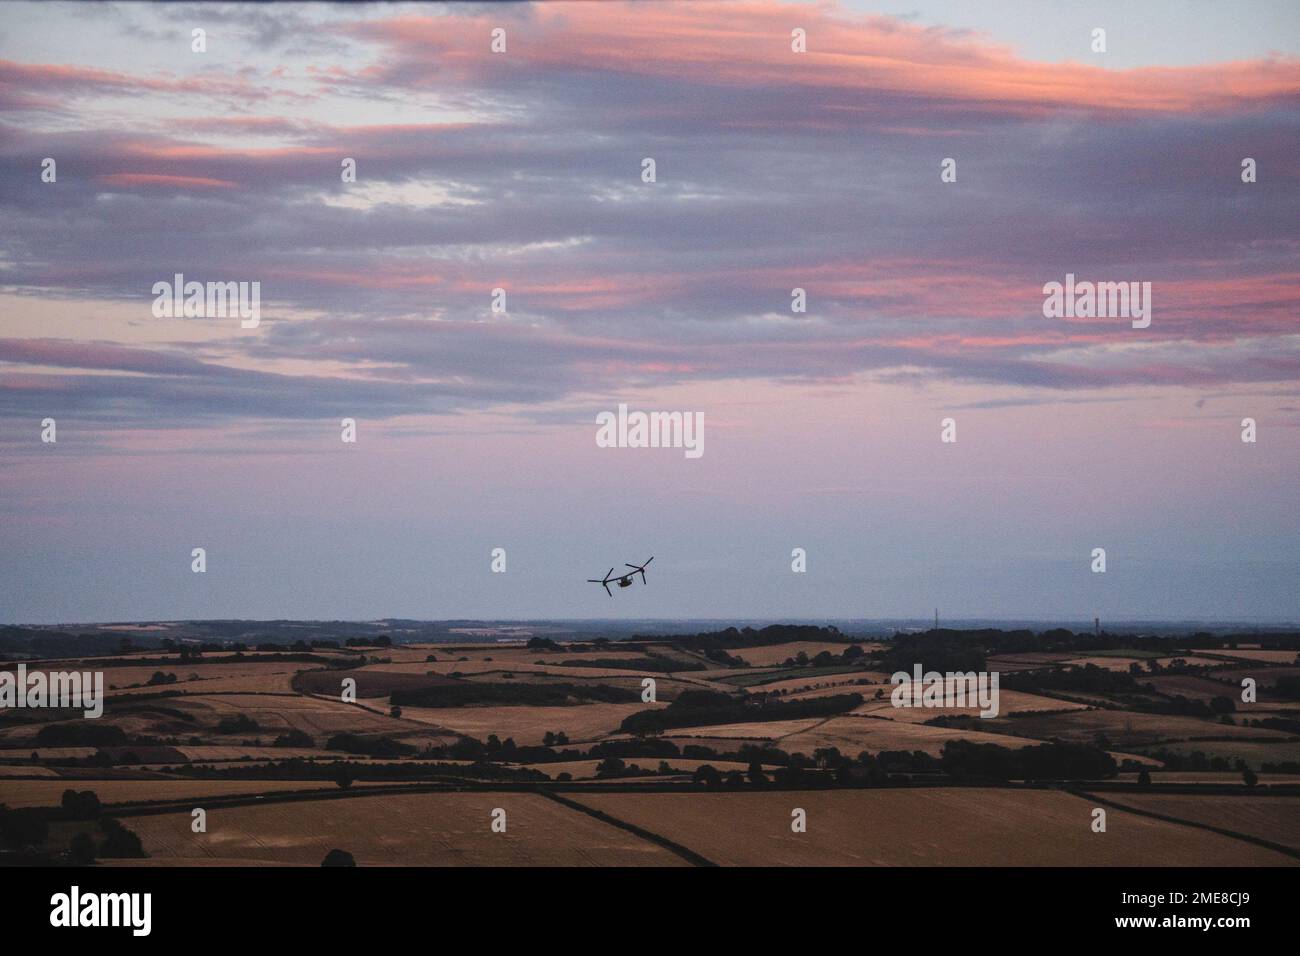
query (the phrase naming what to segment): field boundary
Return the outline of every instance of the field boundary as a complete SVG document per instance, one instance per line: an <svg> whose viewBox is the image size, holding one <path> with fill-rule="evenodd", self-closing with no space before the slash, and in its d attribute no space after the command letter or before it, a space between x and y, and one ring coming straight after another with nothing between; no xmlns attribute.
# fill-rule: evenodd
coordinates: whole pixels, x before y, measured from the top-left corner
<svg viewBox="0 0 1300 956"><path fill-rule="evenodd" d="M1073 795L1125 812L1170 823L1206 830L1227 837L1236 839L1278 852L1295 859L1300 859L1300 850L1262 838L1221 827L1129 806L1097 796L1090 792L1078 790L1069 790Z"/></svg>
<svg viewBox="0 0 1300 956"><path fill-rule="evenodd" d="M718 865L690 849L658 834L612 816L604 812L553 792L537 790L540 795L572 810L583 813L605 823L624 830L666 849L696 866L713 867Z"/></svg>

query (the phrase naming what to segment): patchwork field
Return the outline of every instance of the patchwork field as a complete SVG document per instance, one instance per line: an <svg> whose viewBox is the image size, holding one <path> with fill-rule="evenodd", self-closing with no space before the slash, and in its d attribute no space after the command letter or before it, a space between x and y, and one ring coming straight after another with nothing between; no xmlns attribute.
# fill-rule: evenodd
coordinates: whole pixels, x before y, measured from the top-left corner
<svg viewBox="0 0 1300 956"><path fill-rule="evenodd" d="M96 825L58 809L64 790L91 791L141 837L151 858L131 865L318 865L330 848L348 850L363 865L677 865L703 858L721 863L845 865L1293 865L1293 859L1250 842L1250 836L1294 847L1300 811L1300 702L1287 698L1300 636L1259 635L1257 647L1178 651L1177 641L1084 635L934 631L863 643L847 660L837 631L789 625L620 644L599 638L557 646L549 641L312 648L313 627L292 628L293 654L186 647L44 663L49 668L102 669L112 690L101 719L86 721L70 710L0 711L0 806L27 811L0 828L0 854L26 853L34 864L67 863L74 829ZM981 660L1027 689L1000 686L998 718L978 719L978 708L894 708L888 676L914 653L918 662ZM151 804L223 799L239 802L211 815L209 834L192 834L187 813L139 814ZM1112 811L1105 835L1090 832L1090 803L1069 791L1088 787L1129 809ZM44 849L15 844L13 820L48 819L52 842ZM1260 703L1240 703L1237 682L1246 673L1260 682ZM807 834L790 832L789 811L798 805L810 813ZM493 834L488 827L494 806L508 809L507 834ZM656 680L657 702L638 699L646 675ZM345 678L357 681L358 703L339 699ZM749 774L753 747L764 749L762 773ZM1150 767L1151 783L1139 783L1135 763ZM421 784L422 794L390 790L406 782ZM1139 809L1174 817L1177 823L1142 817ZM1043 790L1019 788L1023 779L1050 784ZM1243 836L1212 834L1205 826L1223 826ZM333 623L330 639L345 640L344 625Z"/></svg>

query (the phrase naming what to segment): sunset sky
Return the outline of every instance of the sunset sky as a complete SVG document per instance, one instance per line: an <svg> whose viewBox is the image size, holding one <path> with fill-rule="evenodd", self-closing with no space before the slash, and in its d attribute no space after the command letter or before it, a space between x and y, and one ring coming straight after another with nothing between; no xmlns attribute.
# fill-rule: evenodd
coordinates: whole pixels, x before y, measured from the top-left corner
<svg viewBox="0 0 1300 956"><path fill-rule="evenodd" d="M0 623L208 618L688 617L988 617L1300 621L1300 6L1293 3L899 3L561 3L510 5L0 5ZM261 282L261 325L243 330L237 317L154 318L152 286L178 273L191 280ZM1044 318L1042 286L1066 277L1152 283L1153 320ZM704 451L597 448L596 415L619 407L704 413ZM652 555L650 583L608 596L584 580ZM207 573L190 572L193 547L207 548ZM807 290L807 314L790 312L792 288ZM794 547L807 549L808 573L790 572ZM357 443L339 441L344 417L357 419ZM507 550L507 573L489 571L494 547ZM1107 573L1090 572L1094 547L1107 549ZM945 417L957 420L957 443L939 442ZM940 182L943 158L957 159L957 182ZM1244 417L1257 420L1258 442L1240 441ZM44 418L57 420L57 444L41 443ZM1092 28L1106 29L1107 52L1091 52ZM807 31L807 53L791 52L792 29ZM507 290L507 312L491 311L492 288ZM41 182L43 158L57 160L57 182ZM1258 182L1242 183L1244 157L1257 161ZM655 159L658 182L641 182L643 158ZM206 30L207 52L191 52L192 29ZM506 29L506 53L489 49L495 27ZM346 157L356 159L357 182L340 181Z"/></svg>

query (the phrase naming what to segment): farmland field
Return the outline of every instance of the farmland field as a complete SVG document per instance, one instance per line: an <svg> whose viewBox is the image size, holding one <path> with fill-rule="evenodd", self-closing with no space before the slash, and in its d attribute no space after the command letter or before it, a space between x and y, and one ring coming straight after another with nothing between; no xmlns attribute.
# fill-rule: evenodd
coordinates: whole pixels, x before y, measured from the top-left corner
<svg viewBox="0 0 1300 956"><path fill-rule="evenodd" d="M232 781L224 780L91 780L55 779L51 780L10 780L5 782L3 802L12 807L43 806L57 806L65 790L92 790L104 804L195 799L293 791L337 790L337 786L331 782L268 780Z"/></svg>
<svg viewBox="0 0 1300 956"><path fill-rule="evenodd" d="M203 726L215 726L223 718L243 715L256 722L264 734L282 733L291 729L314 735L337 733L346 731L357 732L412 731L411 724L338 700L286 695L235 695L187 697L170 701L167 705L193 715Z"/></svg>
<svg viewBox="0 0 1300 956"><path fill-rule="evenodd" d="M570 866L685 865L685 861L657 845L538 795L515 793L438 793L389 795L239 807L210 814L207 834L191 833L189 814L168 814L131 818L131 823L152 858L169 862L188 860L243 865L254 863L318 865L330 849L341 848L352 854L359 865L474 866ZM506 833L490 831L493 809L506 809Z"/></svg>
<svg viewBox="0 0 1300 956"><path fill-rule="evenodd" d="M1232 830L1300 850L1300 797L1282 796L1171 794L1141 793L1126 793L1114 796L1114 802L1137 809Z"/></svg>
<svg viewBox="0 0 1300 956"><path fill-rule="evenodd" d="M1115 746L1123 749L1153 745L1161 742L1201 738L1222 738L1245 741L1286 741L1287 734L1260 728L1227 725L1208 720L1185 716L1141 713L1112 710L1089 710L1051 716L1034 716L1010 719L997 718L999 728L1008 732L1036 736L1052 736L1083 742L1093 742L1098 735L1103 735Z"/></svg>
<svg viewBox="0 0 1300 956"><path fill-rule="evenodd" d="M508 706L437 708L403 707L403 718L447 728L461 734L481 738L494 734L503 739L512 738L519 744L539 744L547 732L564 732L574 742L603 737L616 732L623 719L652 705L639 704L596 703L571 706L541 707L512 707Z"/></svg>
<svg viewBox="0 0 1300 956"><path fill-rule="evenodd" d="M1032 744L1038 741L1009 735L950 729L900 721L863 717L845 716L812 722L779 738L781 748L790 752L812 753L816 748L837 747L843 752L855 754L864 750L874 753L887 750L918 750L937 756L946 741L957 738L1015 748Z"/></svg>
<svg viewBox="0 0 1300 956"><path fill-rule="evenodd" d="M959 789L787 793L653 794L596 793L576 795L579 802L654 832L673 834L674 839L714 862L725 865L912 866L1224 866L1295 865L1297 861L1276 852L1212 833L1112 810L1105 833L1091 832L1091 805L1084 799L1063 792ZM807 811L807 833L791 831L791 812L796 807Z"/></svg>
<svg viewBox="0 0 1300 956"><path fill-rule="evenodd" d="M740 657L752 666L759 667L778 666L802 652L811 658L824 651L840 657L849 645L842 642L822 642L800 641L780 644L754 647L741 647L729 652L735 656Z"/></svg>
<svg viewBox="0 0 1300 956"><path fill-rule="evenodd" d="M835 630L776 625L767 632L712 632L681 641L596 642L313 647L308 627L294 628L294 652L142 650L102 658L106 682L116 684L100 719L83 721L72 709L0 713L0 815L20 810L49 822L47 845L15 848L35 861L70 862L72 836L103 823L60 806L64 790L95 792L107 815L140 835L148 858L132 865L317 865L330 848L350 851L362 865L587 865L704 862L774 864L973 865L1289 865L1289 858L1248 840L1293 841L1300 788L1299 701L1284 700L1271 689L1294 671L1291 646L1247 662L1220 648L1198 654L1165 640L1156 652L1088 634L1072 643L1058 633L1039 651L1018 631L1011 653L996 653L997 634L941 632L859 644L848 660ZM1035 671L1020 688L1000 686L997 718L979 719L976 707L894 707L889 679L909 641L990 641L989 666ZM1070 795L1096 781L1099 800L1132 806L1111 812L1107 834L1090 833L1085 798ZM209 803L210 832L194 835L174 804ZM1232 678L1248 670L1260 680L1261 703L1235 703ZM808 833L792 834L786 820L792 803L811 811ZM487 814L504 805L511 820L506 834L490 833ZM1240 817L1236 837L1204 829ZM656 681L656 701L640 700L645 675ZM346 677L357 682L357 702L340 699ZM93 659L45 662L93 670ZM1140 660L1159 664L1130 675L1126 663ZM823 650L835 656L833 667L811 663ZM1142 817L1144 806L1181 822ZM1105 664L1106 674L1077 667L1080 662Z"/></svg>

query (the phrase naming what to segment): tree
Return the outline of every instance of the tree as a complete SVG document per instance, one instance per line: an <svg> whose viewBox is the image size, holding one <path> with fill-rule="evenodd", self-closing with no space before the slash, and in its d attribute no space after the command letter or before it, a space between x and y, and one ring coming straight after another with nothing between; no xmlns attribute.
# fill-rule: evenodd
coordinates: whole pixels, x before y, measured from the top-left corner
<svg viewBox="0 0 1300 956"><path fill-rule="evenodd" d="M402 714L401 707L394 705L390 710L390 716L393 718L401 718Z"/></svg>
<svg viewBox="0 0 1300 956"><path fill-rule="evenodd" d="M1145 766L1139 771L1138 780L1138 784L1141 786L1150 786L1151 782L1151 777L1149 771Z"/></svg>
<svg viewBox="0 0 1300 956"><path fill-rule="evenodd" d="M1249 767L1245 767L1242 771L1243 780L1248 787L1255 787L1258 782L1258 777L1254 771Z"/></svg>
<svg viewBox="0 0 1300 956"><path fill-rule="evenodd" d="M62 808L67 816L72 819L93 819L99 815L101 808L101 803L95 792L90 790L78 792L72 789L67 789L62 793L61 804Z"/></svg>
<svg viewBox="0 0 1300 956"><path fill-rule="evenodd" d="M354 781L352 775L345 769L340 769L335 776L335 782L340 789L347 789L351 787Z"/></svg>
<svg viewBox="0 0 1300 956"><path fill-rule="evenodd" d="M842 765L844 759L837 747L829 747L827 748L818 748L814 750L813 759L818 767L826 769L836 769Z"/></svg>
<svg viewBox="0 0 1300 956"><path fill-rule="evenodd" d="M38 846L45 843L48 836L48 826L43 816L43 811L37 808L25 808L11 809L0 803L0 847L15 849Z"/></svg>
<svg viewBox="0 0 1300 956"><path fill-rule="evenodd" d="M96 857L96 851L93 839L88 833L82 832L75 835L71 841L69 849L69 855L72 862L78 865L86 865L94 862Z"/></svg>
<svg viewBox="0 0 1300 956"><path fill-rule="evenodd" d="M144 858L148 855L143 850L142 843L138 835L121 824L117 819L105 818L99 824L106 835L100 846L98 855L102 858L114 859L123 858Z"/></svg>
<svg viewBox="0 0 1300 956"><path fill-rule="evenodd" d="M355 867L356 863L354 857L349 852L334 848L329 851L322 862L321 867Z"/></svg>
<svg viewBox="0 0 1300 956"><path fill-rule="evenodd" d="M721 785L722 777L718 770L711 765L707 764L703 764L694 771L692 779L694 784L711 787L715 787Z"/></svg>

